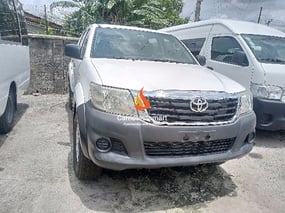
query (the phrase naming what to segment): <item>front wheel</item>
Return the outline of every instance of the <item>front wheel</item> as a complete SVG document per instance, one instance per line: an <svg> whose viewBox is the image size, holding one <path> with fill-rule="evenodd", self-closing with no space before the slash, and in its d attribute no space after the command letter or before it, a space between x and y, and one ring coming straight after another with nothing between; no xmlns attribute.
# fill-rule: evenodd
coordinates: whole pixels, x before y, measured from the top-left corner
<svg viewBox="0 0 285 213"><path fill-rule="evenodd" d="M96 165L91 161L87 158L84 155L81 148L81 139L79 126L78 119L77 115L75 115L73 123L73 165L75 173L76 176L80 179L93 179L100 176L102 172L102 168Z"/></svg>
<svg viewBox="0 0 285 213"><path fill-rule="evenodd" d="M10 89L6 106L4 113L0 118L0 132L1 134L5 134L9 132L10 132L13 127L14 120L15 116L16 106L16 100L14 92L11 90Z"/></svg>

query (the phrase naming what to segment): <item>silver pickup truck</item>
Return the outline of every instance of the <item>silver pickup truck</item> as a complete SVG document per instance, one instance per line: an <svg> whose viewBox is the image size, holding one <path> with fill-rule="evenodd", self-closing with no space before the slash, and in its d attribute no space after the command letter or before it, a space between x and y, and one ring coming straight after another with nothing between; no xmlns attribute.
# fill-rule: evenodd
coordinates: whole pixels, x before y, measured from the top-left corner
<svg viewBox="0 0 285 213"><path fill-rule="evenodd" d="M84 179L99 176L103 168L115 170L121 170L133 168L151 168L183 166L211 163L218 163L242 156L251 151L255 134L256 119L252 107L252 96L243 86L216 72L203 68L183 44L175 36L151 30L131 27L94 24L88 27L77 44L66 45L65 53L72 58L69 65L70 105L74 110L73 133L73 162L75 173L78 178Z"/></svg>

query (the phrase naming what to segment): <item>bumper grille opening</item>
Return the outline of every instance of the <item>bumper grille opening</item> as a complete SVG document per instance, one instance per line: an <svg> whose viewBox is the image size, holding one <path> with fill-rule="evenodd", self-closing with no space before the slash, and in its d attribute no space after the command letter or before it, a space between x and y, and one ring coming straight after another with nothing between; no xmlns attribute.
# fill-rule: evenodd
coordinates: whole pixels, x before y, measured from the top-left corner
<svg viewBox="0 0 285 213"><path fill-rule="evenodd" d="M226 152L231 149L233 145L236 138L227 138L229 139L215 140L210 141L188 142L144 142L144 146L146 155L151 156L163 156L192 156L203 155Z"/></svg>
<svg viewBox="0 0 285 213"><path fill-rule="evenodd" d="M256 135L255 132L251 132L253 133L249 133L246 138L244 142L244 144L253 143Z"/></svg>
<svg viewBox="0 0 285 213"><path fill-rule="evenodd" d="M185 122L185 123L200 122L223 122L230 121L235 115L237 111L238 103L238 98L229 98L211 99L207 99L208 105L208 109L204 112L193 112L190 108L190 100L181 99L161 98L148 96L148 100L150 101L151 107L148 112L151 117L157 117L162 116L166 118L168 123Z"/></svg>
<svg viewBox="0 0 285 213"><path fill-rule="evenodd" d="M122 142L118 139L114 138L110 138L110 139L112 143L112 147L111 151L118 154L124 155L128 155L128 154L125 147Z"/></svg>

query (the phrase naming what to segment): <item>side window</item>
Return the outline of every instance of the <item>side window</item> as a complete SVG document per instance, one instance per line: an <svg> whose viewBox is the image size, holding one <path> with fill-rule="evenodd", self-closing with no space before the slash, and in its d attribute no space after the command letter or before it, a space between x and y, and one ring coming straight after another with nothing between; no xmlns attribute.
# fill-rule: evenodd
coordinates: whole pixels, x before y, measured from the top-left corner
<svg viewBox="0 0 285 213"><path fill-rule="evenodd" d="M85 34L82 42L81 45L79 43L80 47L81 57L83 58L84 55L87 47L88 40L89 34L89 29Z"/></svg>
<svg viewBox="0 0 285 213"><path fill-rule="evenodd" d="M18 24L20 27L22 39L22 44L27 46L28 44L28 38L27 34L28 34L26 26L26 22L24 12L22 5L19 1L15 1L16 11L17 9L17 15L19 20Z"/></svg>
<svg viewBox="0 0 285 213"><path fill-rule="evenodd" d="M82 44L85 38L86 32L85 30L81 35L78 42L79 47L82 47Z"/></svg>
<svg viewBox="0 0 285 213"><path fill-rule="evenodd" d="M206 39L204 38L198 38L194 39L190 39L182 40L182 41L192 53L195 57L199 54L203 46Z"/></svg>
<svg viewBox="0 0 285 213"><path fill-rule="evenodd" d="M241 47L237 41L232 37L228 36L225 36L221 37L214 37L212 41L211 55L211 59L214 60L222 62L231 64L235 64L243 66L248 66L248 61Z"/></svg>
<svg viewBox="0 0 285 213"><path fill-rule="evenodd" d="M5 40L15 42L20 42L20 36L19 27L17 19L17 14L16 14L14 5L13 1L9 0L0 1L0 36L1 40Z"/></svg>

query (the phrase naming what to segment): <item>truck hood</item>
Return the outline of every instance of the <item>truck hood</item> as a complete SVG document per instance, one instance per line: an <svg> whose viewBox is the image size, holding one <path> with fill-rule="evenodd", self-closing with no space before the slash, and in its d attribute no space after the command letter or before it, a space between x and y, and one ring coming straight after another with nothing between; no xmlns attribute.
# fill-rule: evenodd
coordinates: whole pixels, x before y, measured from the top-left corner
<svg viewBox="0 0 285 213"><path fill-rule="evenodd" d="M285 88L285 64L272 64L262 63L262 66L266 74L265 73L266 79L266 84L274 85L279 86Z"/></svg>
<svg viewBox="0 0 285 213"><path fill-rule="evenodd" d="M222 75L209 70L199 65L185 64L180 64L164 62L129 60L107 59L92 59L92 63L101 78L102 84L122 88L127 88L131 90L140 90L143 86L145 91L166 90L186 90L209 91L221 91L229 93L236 93L246 90L241 85Z"/></svg>

